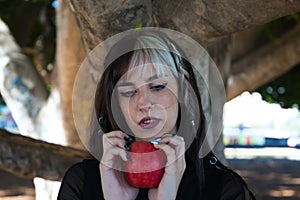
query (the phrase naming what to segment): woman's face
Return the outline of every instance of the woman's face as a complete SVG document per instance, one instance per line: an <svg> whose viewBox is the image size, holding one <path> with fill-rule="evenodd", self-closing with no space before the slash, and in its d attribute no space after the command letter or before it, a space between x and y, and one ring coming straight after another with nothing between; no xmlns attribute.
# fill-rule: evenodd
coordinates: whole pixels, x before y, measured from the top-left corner
<svg viewBox="0 0 300 200"><path fill-rule="evenodd" d="M165 73L158 73L157 69L152 65L148 64L141 67L135 67L125 74L117 83L117 90L119 103L127 124L134 134L137 140L147 140L162 136L167 133L176 133L176 123L178 114L177 85L176 81L169 68L161 66L159 71L163 70Z"/></svg>

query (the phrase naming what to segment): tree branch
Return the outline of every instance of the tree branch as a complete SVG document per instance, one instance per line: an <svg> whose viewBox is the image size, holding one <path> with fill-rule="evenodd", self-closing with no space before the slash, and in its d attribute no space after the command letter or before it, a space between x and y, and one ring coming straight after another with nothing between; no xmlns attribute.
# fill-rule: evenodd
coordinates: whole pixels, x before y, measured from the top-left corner
<svg viewBox="0 0 300 200"><path fill-rule="evenodd" d="M206 46L206 44L222 37L250 28L254 26L261 25L281 17L300 11L300 1L292 0L254 0L250 1L240 0L185 0L167 0L163 1L159 0L128 1L120 0L114 1L100 0L91 0L87 2L82 0L70 0L76 16L80 21L81 31L88 47L91 49L100 42L110 36L125 30L135 28L136 25L140 24L144 27L149 26L156 26L174 29L184 33L190 36L202 44Z"/></svg>
<svg viewBox="0 0 300 200"><path fill-rule="evenodd" d="M280 39L263 47L256 51L252 53L248 54L242 59L233 64L231 71L236 72L229 77L227 85L227 101L235 97L244 91L252 91L283 74L295 66L300 62L300 24Z"/></svg>
<svg viewBox="0 0 300 200"><path fill-rule="evenodd" d="M38 115L47 100L49 93L43 80L27 57L21 51L20 47L16 43L5 23L0 18L0 43L1 47L0 56L0 88L1 94L7 105L11 111L21 133L25 135L29 135L37 137L39 131L37 124Z"/></svg>
<svg viewBox="0 0 300 200"><path fill-rule="evenodd" d="M62 116L62 121L65 133L67 144L73 147L79 148L83 148L77 133L76 128L74 122L72 110L72 95L74 82L81 63L85 59L85 54L79 29L73 12L72 12L68 1L63 0L59 0L57 10L56 8L57 26L56 59L56 65L58 72L59 89L61 102Z"/></svg>
<svg viewBox="0 0 300 200"><path fill-rule="evenodd" d="M300 11L300 1L288 0L254 0L250 1L242 0L193 0L181 1L183 0L165 1L155 0L155 7L158 9L157 16L159 24L163 24L168 27L172 27L192 37L203 44L214 41L222 37L250 28L254 26L261 25L287 15L298 12Z"/></svg>
<svg viewBox="0 0 300 200"><path fill-rule="evenodd" d="M70 166L84 158L90 157L88 153L80 150L49 143L44 142L27 137L10 133L4 130L0 129L0 168L4 170L8 171L16 175L29 178L37 177L41 177L50 180L60 181L63 176L65 172Z"/></svg>

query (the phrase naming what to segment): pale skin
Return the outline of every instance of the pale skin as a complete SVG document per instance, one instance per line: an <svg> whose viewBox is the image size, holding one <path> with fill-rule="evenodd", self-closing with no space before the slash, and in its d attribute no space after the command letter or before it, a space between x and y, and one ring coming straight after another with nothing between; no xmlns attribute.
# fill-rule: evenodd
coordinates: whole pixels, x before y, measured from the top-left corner
<svg viewBox="0 0 300 200"><path fill-rule="evenodd" d="M148 67L145 72L146 75L142 77L138 76L137 71L133 70L127 78L119 80L118 93L120 106L127 123L134 134L137 140L147 140L160 137L161 139L155 147L164 151L167 157L167 161L164 174L158 188L153 188L149 190L148 196L150 200L171 199L175 199L179 185L186 167L185 157L184 159L185 147L184 138L176 135L171 137L169 133L176 133L176 121L178 114L177 89L177 85L175 80L168 71L162 75L158 76L154 67ZM120 158L125 162L131 162L128 158L126 149L124 148L125 142L124 137L127 137L127 134L120 131L113 131L103 135L103 146L104 152L99 166L100 170L102 184L102 188L105 199L109 200L118 199L136 199L139 189L132 187L128 185L122 173L118 171L113 167L115 163L116 158Z"/></svg>

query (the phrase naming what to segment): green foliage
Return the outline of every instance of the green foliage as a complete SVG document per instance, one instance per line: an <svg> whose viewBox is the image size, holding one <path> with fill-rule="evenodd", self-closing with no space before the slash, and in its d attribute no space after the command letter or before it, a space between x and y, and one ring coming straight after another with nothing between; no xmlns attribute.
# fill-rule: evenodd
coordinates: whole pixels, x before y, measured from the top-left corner
<svg viewBox="0 0 300 200"><path fill-rule="evenodd" d="M48 92L49 91L50 92L52 88L52 85L51 84L47 84L46 87Z"/></svg>
<svg viewBox="0 0 300 200"><path fill-rule="evenodd" d="M300 22L300 13L295 13L270 22L264 25L261 32L262 36L263 36L268 40L266 41L275 42L277 38L279 38L285 31Z"/></svg>
<svg viewBox="0 0 300 200"><path fill-rule="evenodd" d="M285 17L287 21L288 20L295 21L299 21L300 19L300 13L294 13L296 14L292 14Z"/></svg>
<svg viewBox="0 0 300 200"><path fill-rule="evenodd" d="M0 16L3 21L7 24L11 31L14 36L21 31L23 32L22 38L22 42L18 41L19 37L15 37L20 46L32 47L37 39L40 35L44 34L46 28L45 28L41 20L45 20L41 13L46 11L49 12L53 12L52 24L55 25L55 15L54 10L51 6L53 0L0 0Z"/></svg>
<svg viewBox="0 0 300 200"><path fill-rule="evenodd" d="M276 21L272 21L274 22L271 22L267 24L266 23L261 31L261 34L266 38L267 38L268 41L274 42L276 40L276 36L275 38L273 31L273 27L278 23Z"/></svg>
<svg viewBox="0 0 300 200"><path fill-rule="evenodd" d="M0 0L0 16L9 28L12 35L17 43L32 62L36 65L39 72L47 72L47 76L48 76L50 77L52 70L48 70L47 66L53 63L55 58L56 33L55 16L55 1L51 0ZM50 80L48 77L46 77L46 81Z"/></svg>
<svg viewBox="0 0 300 200"><path fill-rule="evenodd" d="M27 40L26 46L34 46L35 43L38 37L42 34L43 34L44 28L42 24L41 24L39 20L36 20L32 29L30 32L30 34Z"/></svg>
<svg viewBox="0 0 300 200"><path fill-rule="evenodd" d="M287 108L292 107L296 107L300 109L300 84L299 80L300 74L300 64L285 74L275 80L274 80L269 83L264 85L257 89L257 92L259 92L267 102L280 104L282 107ZM266 24L264 26L261 32L262 36L264 37L267 42L276 42L277 38L281 37L281 35L285 33L285 31L289 29L294 26L300 22L300 13L296 13L284 17Z"/></svg>
<svg viewBox="0 0 300 200"><path fill-rule="evenodd" d="M272 103L278 103L284 108L296 107L300 110L300 78L299 80L300 74L300 65L298 65L288 72L282 76L259 88L257 90L262 96L265 101Z"/></svg>
<svg viewBox="0 0 300 200"><path fill-rule="evenodd" d="M136 29L141 29L142 28L142 24L140 23L136 25L135 28Z"/></svg>

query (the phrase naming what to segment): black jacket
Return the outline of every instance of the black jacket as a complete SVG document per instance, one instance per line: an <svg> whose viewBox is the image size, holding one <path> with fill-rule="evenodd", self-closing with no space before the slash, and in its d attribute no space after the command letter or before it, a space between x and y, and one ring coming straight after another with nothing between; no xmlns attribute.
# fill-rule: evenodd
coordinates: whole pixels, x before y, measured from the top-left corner
<svg viewBox="0 0 300 200"><path fill-rule="evenodd" d="M248 189L241 177L221 164L212 154L203 159L204 164L205 184L203 193L199 189L199 179L194 170L190 169L186 169L180 184L177 195L176 200L193 200L197 199L214 200L246 200L255 199L251 192ZM58 196L58 200L100 200L104 199L103 196L100 178L99 165L99 161L95 160L83 160L83 161L72 166L66 173L63 179ZM148 199L148 189L140 189L137 200L144 200Z"/></svg>

